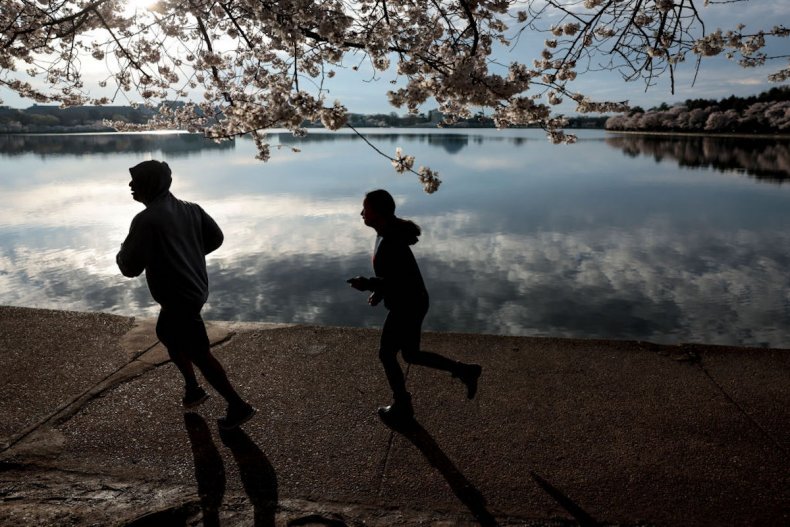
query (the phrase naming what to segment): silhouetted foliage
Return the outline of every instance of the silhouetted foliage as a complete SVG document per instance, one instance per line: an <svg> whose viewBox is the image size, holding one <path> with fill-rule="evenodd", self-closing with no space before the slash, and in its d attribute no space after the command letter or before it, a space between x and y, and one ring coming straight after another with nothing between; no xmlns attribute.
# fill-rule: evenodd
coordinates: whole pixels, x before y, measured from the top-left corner
<svg viewBox="0 0 790 527"><path fill-rule="evenodd" d="M608 118L605 125L607 130L622 131L700 132L711 133L780 133L790 131L790 87L785 86L771 89L758 95L743 98L731 96L721 100L695 99L686 101L682 104L671 107L664 103L647 111L635 108L629 112Z"/></svg>
<svg viewBox="0 0 790 527"><path fill-rule="evenodd" d="M104 120L111 121L121 120L128 123L139 124L147 122L156 112L146 107L117 106L78 106L63 108L58 106L34 105L26 109L18 109L7 107L0 107L0 132L74 132L97 131L114 131L112 127L104 124Z"/></svg>

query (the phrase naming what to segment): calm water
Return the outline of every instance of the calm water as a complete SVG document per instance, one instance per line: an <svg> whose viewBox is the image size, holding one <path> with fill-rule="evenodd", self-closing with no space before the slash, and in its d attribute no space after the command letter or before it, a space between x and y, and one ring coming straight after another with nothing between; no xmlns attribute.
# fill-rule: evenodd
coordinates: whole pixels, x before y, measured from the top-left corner
<svg viewBox="0 0 790 527"><path fill-rule="evenodd" d="M208 259L213 292L204 312L211 319L373 326L381 324L385 311L366 306L365 295L348 288L346 277L369 273L374 233L360 221L361 197L369 189L387 187L397 198L399 214L419 222L425 232L415 249L433 300L426 329L485 333L633 339L790 347L790 159L790 141L620 136L585 130L578 145L551 146L537 130L494 131L372 130L370 139L386 153L400 147L439 172L444 184L436 195L425 195L414 176L396 174L385 160L352 135L315 132L301 141L287 134L271 134L272 142L282 145L266 164L254 160L254 145L246 138L219 145L188 135L0 136L0 304L152 316L158 312L142 279L124 279L113 261L131 219L143 207L129 198L127 167L152 157L167 160L174 171L174 195L200 203L225 229L226 244Z"/></svg>

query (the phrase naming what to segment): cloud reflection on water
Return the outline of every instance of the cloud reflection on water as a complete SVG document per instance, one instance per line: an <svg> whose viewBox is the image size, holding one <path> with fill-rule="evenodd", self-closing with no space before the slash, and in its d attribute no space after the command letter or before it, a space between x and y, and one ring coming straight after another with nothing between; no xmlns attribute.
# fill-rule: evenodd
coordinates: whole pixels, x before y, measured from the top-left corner
<svg viewBox="0 0 790 527"><path fill-rule="evenodd" d="M434 330L680 341L768 343L783 342L783 331L773 328L779 321L785 328L790 321L787 270L790 233L755 240L749 235L749 247L740 247L729 239L691 233L679 240L676 234L645 229L627 237L604 232L544 233L533 235L464 236L463 232L432 233L432 237L449 235L463 240L462 246L442 245L436 250L427 239L415 248L431 291L433 307L425 326ZM321 251L322 233L337 221L328 216L309 229L294 227L291 239L275 231L236 233L233 245L247 249L223 251L209 260L212 292L205 316L216 319L377 326L383 321L384 311L371 309L344 283L345 278L369 270L369 254L355 251L371 239L347 240L348 250ZM7 303L152 315L157 311L141 278L129 282L115 274L111 257L86 251L58 250L46 254L19 247L11 254L4 253L0 268L25 270L0 276L0 286L6 304L9 290L24 292ZM754 244L768 249L756 254L750 246ZM719 255L727 253L728 261L720 261Z"/></svg>

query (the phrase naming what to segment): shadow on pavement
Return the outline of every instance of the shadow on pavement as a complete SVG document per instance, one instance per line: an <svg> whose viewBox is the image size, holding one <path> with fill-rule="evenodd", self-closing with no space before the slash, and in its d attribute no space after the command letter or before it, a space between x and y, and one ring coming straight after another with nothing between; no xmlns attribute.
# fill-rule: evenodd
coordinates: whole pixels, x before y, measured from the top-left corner
<svg viewBox="0 0 790 527"><path fill-rule="evenodd" d="M226 485L226 479L224 465L220 454L212 439L210 430L205 420L199 415L192 412L184 413L184 421L191 445L195 467L195 474L203 517L203 527L219 527L219 510L224 496Z"/></svg>
<svg viewBox="0 0 790 527"><path fill-rule="evenodd" d="M275 471L269 460L263 452L242 429L238 428L228 431L220 429L220 436L223 443L230 449L237 464L243 486L253 506L255 527L274 527L278 501L278 485Z"/></svg>
<svg viewBox="0 0 790 527"><path fill-rule="evenodd" d="M485 497L481 493L454 464L441 449L431 435L414 419L402 422L396 422L384 421L390 428L404 436L420 450L431 465L437 469L449 484L454 494L469 510L481 525L487 527L497 526L498 524L494 516L487 510Z"/></svg>
<svg viewBox="0 0 790 527"><path fill-rule="evenodd" d="M530 472L532 477L544 491L548 494L576 520L580 526L589 527L600 525L597 521L563 493L540 476L534 472Z"/></svg>
<svg viewBox="0 0 790 527"><path fill-rule="evenodd" d="M253 506L254 527L274 527L278 500L278 491L276 474L267 457L245 432L238 428L230 431L220 430L220 437L224 445L229 448L238 467L243 487ZM195 413L184 413L184 421L191 445L195 464L195 472L203 517L203 525L207 527L220 527L219 512L225 492L226 480L224 464L219 451L213 441L209 427L203 417Z"/></svg>

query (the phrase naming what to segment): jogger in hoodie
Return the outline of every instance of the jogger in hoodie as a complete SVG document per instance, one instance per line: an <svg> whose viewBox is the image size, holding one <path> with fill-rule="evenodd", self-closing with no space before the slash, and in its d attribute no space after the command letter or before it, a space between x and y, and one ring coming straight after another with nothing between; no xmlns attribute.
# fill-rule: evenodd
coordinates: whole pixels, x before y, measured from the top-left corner
<svg viewBox="0 0 790 527"><path fill-rule="evenodd" d="M402 420L412 418L414 413L411 401L411 394L407 391L403 372L397 360L398 350L407 363L425 366L449 372L466 384L468 399L475 396L481 366L474 364L466 364L446 358L438 354L420 350L421 329L423 320L429 308L429 297L417 263L410 246L417 243L421 230L414 222L400 218L395 215L396 206L393 197L385 190L374 190L365 195L361 214L365 224L376 231L377 236L373 259L374 277L357 276L348 280L352 287L361 291L372 291L367 302L373 307L383 301L388 312L381 334L379 354L388 381L393 393L393 404L378 409L381 418Z"/></svg>
<svg viewBox="0 0 790 527"><path fill-rule="evenodd" d="M220 247L225 238L217 224L199 205L179 200L169 190L172 180L170 167L164 162L149 160L130 168L132 197L145 205L145 209L136 215L132 221L129 233L116 257L116 261L123 275L129 277L137 277L144 271L151 295L162 306L156 328L157 336L166 347L170 357L183 376L185 383L184 408L193 408L205 401L208 395L198 383L193 366L197 366L207 381L228 403L227 415L218 422L221 428L234 428L250 419L255 413L254 408L242 399L230 383L222 366L210 351L210 344L200 312L208 297L209 290L205 256Z"/></svg>

